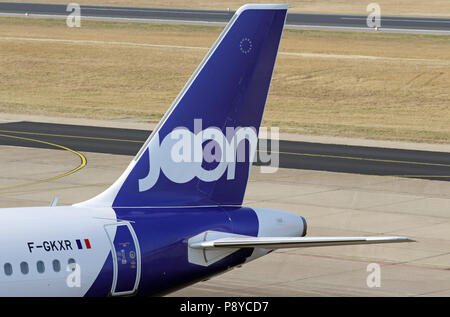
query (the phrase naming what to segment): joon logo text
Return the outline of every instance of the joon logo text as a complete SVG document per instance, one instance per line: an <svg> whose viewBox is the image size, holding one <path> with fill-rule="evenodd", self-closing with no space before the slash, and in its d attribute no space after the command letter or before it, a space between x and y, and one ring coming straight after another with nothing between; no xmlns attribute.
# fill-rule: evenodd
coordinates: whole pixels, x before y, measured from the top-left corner
<svg viewBox="0 0 450 317"><path fill-rule="evenodd" d="M138 180L140 192L150 190L157 182L161 172L170 180L176 183L187 183L196 177L205 182L211 182L220 179L226 171L227 180L235 179L236 162L246 162L246 148L243 143L247 139L249 146L249 163L253 160L257 148L258 138L255 127L227 127L225 136L220 128L214 127L202 129L201 119L194 119L194 133L183 127L175 129L160 142L159 133L155 134L148 145L149 165L149 172L147 176Z"/></svg>

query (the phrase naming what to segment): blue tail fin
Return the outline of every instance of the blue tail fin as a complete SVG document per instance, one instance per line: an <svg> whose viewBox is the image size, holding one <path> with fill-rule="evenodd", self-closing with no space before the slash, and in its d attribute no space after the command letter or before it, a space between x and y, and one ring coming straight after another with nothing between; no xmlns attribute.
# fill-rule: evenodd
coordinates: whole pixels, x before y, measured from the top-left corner
<svg viewBox="0 0 450 317"><path fill-rule="evenodd" d="M257 135L263 115L279 44L287 11L287 5L245 5L238 10L154 131L122 176L106 191L84 204L120 207L242 205L253 156L256 150Z"/></svg>

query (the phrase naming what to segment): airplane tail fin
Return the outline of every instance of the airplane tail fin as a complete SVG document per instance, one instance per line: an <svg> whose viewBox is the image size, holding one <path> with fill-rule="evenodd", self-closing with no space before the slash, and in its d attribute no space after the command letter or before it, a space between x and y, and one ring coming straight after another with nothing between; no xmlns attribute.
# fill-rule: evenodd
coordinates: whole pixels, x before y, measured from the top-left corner
<svg viewBox="0 0 450 317"><path fill-rule="evenodd" d="M111 187L98 196L82 204L93 206L131 207L138 206L201 206L238 205L242 204L251 166L256 149L259 129L262 119L288 6L284 5L266 5L253 4L243 6L237 11L142 148L123 174Z"/></svg>

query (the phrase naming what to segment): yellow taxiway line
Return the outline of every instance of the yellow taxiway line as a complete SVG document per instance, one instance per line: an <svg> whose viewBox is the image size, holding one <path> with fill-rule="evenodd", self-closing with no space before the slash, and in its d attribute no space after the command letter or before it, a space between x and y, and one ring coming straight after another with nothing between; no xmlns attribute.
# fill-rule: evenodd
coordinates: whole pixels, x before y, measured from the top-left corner
<svg viewBox="0 0 450 317"><path fill-rule="evenodd" d="M13 189L20 188L37 184L48 182L68 176L78 171L87 165L87 161L86 157L82 154L78 152L67 147L52 143L35 139L16 136L3 134L0 134L0 137L3 137L17 139L34 142L40 143L48 145L62 149L70 152L78 156L82 160L79 166L63 174L58 175L53 177L40 180L24 184L13 186L0 188L0 191L8 190Z"/></svg>
<svg viewBox="0 0 450 317"><path fill-rule="evenodd" d="M296 156L329 158L340 159L355 160L376 162L383 163L405 164L412 165L432 166L445 167L450 167L450 164L420 162L412 161L390 160L370 158L357 157L349 156L345 156L322 154L303 153L291 152L274 152L275 153ZM139 143L143 144L143 141L124 139L105 138L85 136L67 135L43 133L26 132L22 131L4 130L0 130L0 132L7 133L24 134L28 134L46 136L61 137L70 138L85 139L109 141L120 142L135 143ZM422 178L449 178L450 175L377 175L380 176L411 177ZM68 150L79 155L79 153L64 147L47 142L34 140L35 141L48 144ZM19 139L21 137L16 137ZM257 151L261 152L260 150Z"/></svg>

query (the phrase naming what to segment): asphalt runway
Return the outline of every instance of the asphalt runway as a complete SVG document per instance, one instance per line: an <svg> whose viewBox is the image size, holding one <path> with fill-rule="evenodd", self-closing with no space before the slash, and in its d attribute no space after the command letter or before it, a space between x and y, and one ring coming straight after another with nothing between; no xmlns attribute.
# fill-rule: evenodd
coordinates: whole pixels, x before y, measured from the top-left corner
<svg viewBox="0 0 450 317"><path fill-rule="evenodd" d="M450 181L450 153L373 147L341 145L280 140L279 145L279 156L279 167L292 169L324 171L344 173L426 179L444 181ZM123 129L75 125L31 122L22 121L20 122L0 123L0 145L55 149L55 144L75 151L132 156L136 154L149 135L150 131L131 129ZM265 148L270 142L260 142L260 148ZM255 165L263 165L262 161L258 161Z"/></svg>
<svg viewBox="0 0 450 317"><path fill-rule="evenodd" d="M101 6L93 6L81 5L81 16L85 18L98 18L103 19L136 21L153 20L198 23L216 23L222 25L228 22L234 13L234 11L170 9L135 7ZM367 16L355 15L320 14L312 14L290 13L287 15L286 28L300 28L315 27L329 29L346 29L351 30L364 29L368 29L366 22ZM450 31L450 19L443 18L406 17L392 16L381 16L381 26L383 30L428 32L441 32L443 35ZM67 16L66 4L58 4L22 3L12 2L0 2L0 13L15 15L25 15L26 12L31 16Z"/></svg>

